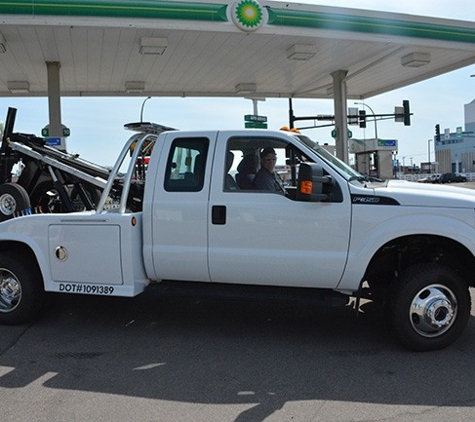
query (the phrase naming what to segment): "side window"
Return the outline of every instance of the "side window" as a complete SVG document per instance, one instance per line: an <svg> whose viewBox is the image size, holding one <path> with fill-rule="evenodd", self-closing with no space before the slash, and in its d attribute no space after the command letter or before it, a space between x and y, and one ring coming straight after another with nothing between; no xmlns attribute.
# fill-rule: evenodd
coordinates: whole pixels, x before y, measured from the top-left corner
<svg viewBox="0 0 475 422"><path fill-rule="evenodd" d="M164 189L169 192L197 192L203 190L206 161L209 143L208 138L181 138L174 141L171 148L167 163L164 186Z"/></svg>
<svg viewBox="0 0 475 422"><path fill-rule="evenodd" d="M233 137L228 141L225 168L224 191L257 192L279 193L284 194L287 187L291 188L296 186L296 167L300 162L302 155L294 146L280 139L261 137ZM273 160L272 165L268 167L266 157L262 154L271 151ZM255 183L259 179L265 183Z"/></svg>

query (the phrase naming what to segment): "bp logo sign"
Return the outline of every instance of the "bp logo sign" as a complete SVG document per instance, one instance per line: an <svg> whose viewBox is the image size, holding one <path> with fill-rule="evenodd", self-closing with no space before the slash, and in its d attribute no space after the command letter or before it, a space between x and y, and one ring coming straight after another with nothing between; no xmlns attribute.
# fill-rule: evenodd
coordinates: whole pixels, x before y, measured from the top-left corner
<svg viewBox="0 0 475 422"><path fill-rule="evenodd" d="M264 22L267 18L267 14L265 9L255 0L241 0L233 4L231 8L231 16L232 20L236 26L242 30L247 31L253 31L259 28Z"/></svg>

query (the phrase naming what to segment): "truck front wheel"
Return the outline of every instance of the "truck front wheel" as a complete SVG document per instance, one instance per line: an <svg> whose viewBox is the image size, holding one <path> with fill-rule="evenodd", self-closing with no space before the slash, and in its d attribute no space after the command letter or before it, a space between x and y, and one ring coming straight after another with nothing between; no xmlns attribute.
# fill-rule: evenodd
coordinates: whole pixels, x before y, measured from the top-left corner
<svg viewBox="0 0 475 422"><path fill-rule="evenodd" d="M437 264L432 263L428 264L419 264L405 270L398 281L394 282L390 298L390 322L396 337L402 345L412 350L421 351L437 350L446 347L458 338L464 329L469 319L471 308L471 299L467 284L459 274L447 267Z"/></svg>
<svg viewBox="0 0 475 422"><path fill-rule="evenodd" d="M0 324L16 325L24 323L34 318L39 312L43 306L45 295L42 283L42 278L39 270L36 265L26 264L17 255L10 253L4 253L0 255Z"/></svg>

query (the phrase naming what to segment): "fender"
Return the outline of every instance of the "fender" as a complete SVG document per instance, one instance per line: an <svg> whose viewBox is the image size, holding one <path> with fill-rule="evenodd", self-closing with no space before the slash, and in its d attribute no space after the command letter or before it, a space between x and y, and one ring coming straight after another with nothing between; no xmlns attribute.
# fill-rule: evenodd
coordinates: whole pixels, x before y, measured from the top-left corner
<svg viewBox="0 0 475 422"><path fill-rule="evenodd" d="M384 211L380 205L377 213L368 212L368 207L353 206L352 230L347 265L343 276L336 290L356 292L361 281L372 258L380 248L392 240L409 235L434 235L444 237L455 241L466 247L475 256L475 244L474 240L475 228L475 217L473 209L448 209L444 208L438 209L430 208L430 215L426 207L405 207L407 214L401 215L401 207L385 207Z"/></svg>
<svg viewBox="0 0 475 422"><path fill-rule="evenodd" d="M51 273L50 269L49 260L47 256L47 252L42 249L39 243L29 236L24 234L16 233L8 233L0 232L0 246L4 243L8 242L10 243L12 242L23 245L29 248L32 252L36 260L43 278L43 283L45 291L49 291L47 287L50 282L51 284Z"/></svg>

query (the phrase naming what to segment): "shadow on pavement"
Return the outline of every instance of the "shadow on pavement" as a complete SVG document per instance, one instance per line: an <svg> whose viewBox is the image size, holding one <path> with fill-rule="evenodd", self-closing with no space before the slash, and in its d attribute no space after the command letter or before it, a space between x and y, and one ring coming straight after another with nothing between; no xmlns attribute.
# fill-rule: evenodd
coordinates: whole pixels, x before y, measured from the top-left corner
<svg viewBox="0 0 475 422"><path fill-rule="evenodd" d="M28 327L0 327L0 335L12 340L0 355L0 365L14 369L0 377L0 388L20 389L47 373L55 373L42 384L46 388L110 393L119 395L193 403L229 404L240 403L255 405L238 415L238 422L262 421L289 401L314 400L333 400L353 402L431 406L472 405L475 368L473 364L475 324L473 317L462 338L450 348L433 353L411 353L401 349L390 337L380 313L375 309L356 317L349 307L327 310L300 303L259 303L243 300L235 301L210 298L162 296L152 289L134 299L59 295L40 320Z"/></svg>

